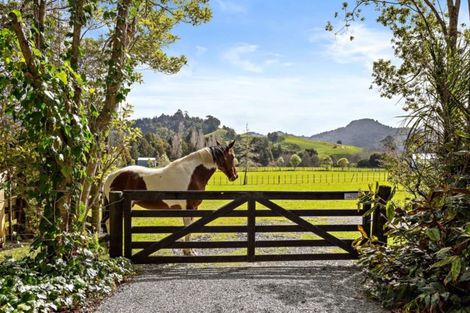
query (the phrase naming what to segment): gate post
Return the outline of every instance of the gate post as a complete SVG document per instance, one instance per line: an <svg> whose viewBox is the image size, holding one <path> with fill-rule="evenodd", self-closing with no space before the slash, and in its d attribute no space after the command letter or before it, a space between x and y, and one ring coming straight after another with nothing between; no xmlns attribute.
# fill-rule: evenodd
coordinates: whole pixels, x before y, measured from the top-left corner
<svg viewBox="0 0 470 313"><path fill-rule="evenodd" d="M377 193L378 201L381 205L376 208L372 215L372 235L376 236L378 240L386 245L387 243L387 237L385 234L384 227L387 221L386 218L385 206L390 196L392 188L389 186L379 186Z"/></svg>
<svg viewBox="0 0 470 313"><path fill-rule="evenodd" d="M254 193L252 193L249 198L248 202L248 206L247 229L247 259L250 263L255 261L255 239L256 233L255 235L256 219L256 200L253 194Z"/></svg>
<svg viewBox="0 0 470 313"><path fill-rule="evenodd" d="M110 194L109 204L110 206L109 210L110 214L110 237L109 254L111 258L121 257L123 254L123 193L120 191L111 191Z"/></svg>
<svg viewBox="0 0 470 313"><path fill-rule="evenodd" d="M362 223L364 230L367 235L368 238L372 237L371 236L372 219L372 215L363 215L371 209L371 204L369 203L365 204L364 204L362 208Z"/></svg>

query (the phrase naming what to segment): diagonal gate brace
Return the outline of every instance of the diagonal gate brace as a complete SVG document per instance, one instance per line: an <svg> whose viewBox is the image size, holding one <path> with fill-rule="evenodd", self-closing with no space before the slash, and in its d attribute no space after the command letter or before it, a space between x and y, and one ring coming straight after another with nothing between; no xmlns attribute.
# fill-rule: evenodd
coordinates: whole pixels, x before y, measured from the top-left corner
<svg viewBox="0 0 470 313"><path fill-rule="evenodd" d="M197 230L216 219L220 217L229 213L244 203L249 199L246 195L241 197L233 200L212 213L177 231L169 235L161 240L157 242L153 243L144 249L132 256L132 259L136 259L149 256L151 254L161 249L169 247L177 240Z"/></svg>
<svg viewBox="0 0 470 313"><path fill-rule="evenodd" d="M323 238L330 243L339 247L343 249L352 255L357 257L357 253L355 249L347 244L343 241L337 238L318 227L305 220L294 213L287 210L269 200L265 198L259 198L255 200L273 211L278 213L307 230L310 231Z"/></svg>

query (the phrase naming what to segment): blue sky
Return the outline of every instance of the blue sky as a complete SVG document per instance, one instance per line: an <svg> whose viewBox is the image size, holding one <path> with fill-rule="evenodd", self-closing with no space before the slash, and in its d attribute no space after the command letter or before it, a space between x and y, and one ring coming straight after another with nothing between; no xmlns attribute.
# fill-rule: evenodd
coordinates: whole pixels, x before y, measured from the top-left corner
<svg viewBox="0 0 470 313"><path fill-rule="evenodd" d="M348 34L333 35L324 31L324 26L340 8L342 1L322 0L212 0L213 18L209 23L196 27L181 25L174 31L182 38L167 50L171 55L185 54L189 63L177 75L167 75L143 69L144 82L134 87L128 99L134 106L134 117L153 117L163 113L172 114L178 109L186 111L192 116L212 115L220 119L223 124L234 128L238 132L243 132L247 122L250 131L264 133L279 130L299 135L309 135L343 126L352 120L362 118L372 118L389 125L398 126L404 113L396 100L381 99L376 90L370 90L372 61L377 58L393 58L389 31L376 23L373 11L367 13L366 22L352 26L351 31L356 39L351 42Z"/></svg>

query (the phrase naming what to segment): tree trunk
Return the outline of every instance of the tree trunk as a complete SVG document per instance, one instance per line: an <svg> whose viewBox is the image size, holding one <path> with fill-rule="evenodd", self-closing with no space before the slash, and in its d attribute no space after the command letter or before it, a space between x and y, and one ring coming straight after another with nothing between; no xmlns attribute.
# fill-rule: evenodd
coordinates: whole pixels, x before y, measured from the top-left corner
<svg viewBox="0 0 470 313"><path fill-rule="evenodd" d="M75 9L73 19L73 30L71 52L71 56L70 65L74 71L78 71L79 52L81 33L82 28L84 20L83 13L84 0L76 0L75 5ZM81 88L76 82L74 85L74 102L77 107L80 103L81 97Z"/></svg>
<svg viewBox="0 0 470 313"><path fill-rule="evenodd" d="M42 34L44 30L44 26L46 10L46 0L35 0L33 8L34 12L35 21L38 32L35 37L35 44L37 49L41 51L42 45Z"/></svg>
<svg viewBox="0 0 470 313"><path fill-rule="evenodd" d="M97 134L106 129L110 124L112 118L112 114L116 112L119 101L117 101L118 92L121 88L124 76L123 73L123 64L125 60L126 48L128 32L127 31L130 5L132 1L130 0L121 0L118 5L118 9L117 20L112 42L112 51L106 82L106 94L104 102L104 106L96 121L92 126L92 132Z"/></svg>

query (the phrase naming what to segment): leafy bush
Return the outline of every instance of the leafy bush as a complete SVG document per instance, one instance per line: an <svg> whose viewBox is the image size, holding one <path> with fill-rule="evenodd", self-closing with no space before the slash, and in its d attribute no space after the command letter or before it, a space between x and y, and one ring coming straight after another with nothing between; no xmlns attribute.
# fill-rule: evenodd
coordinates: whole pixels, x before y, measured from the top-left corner
<svg viewBox="0 0 470 313"><path fill-rule="evenodd" d="M382 301L386 308L402 307L405 312L434 312L457 313L470 312L470 192L465 189L454 189L440 192L434 192L425 199L420 200L414 199L409 201L402 207L389 205L386 210L388 231L390 246L384 246L374 238L359 246L360 256L360 263L363 267L366 275L366 287L370 295Z"/></svg>
<svg viewBox="0 0 470 313"><path fill-rule="evenodd" d="M63 246L63 258L47 259L41 252L35 257L27 257L19 261L9 258L0 263L0 312L48 312L74 308L85 303L91 298L98 298L107 294L120 282L133 273L129 260L123 258L113 259L100 259L96 242L90 241L88 237L76 234L64 234L64 241L68 241ZM83 244L76 244L79 240Z"/></svg>

